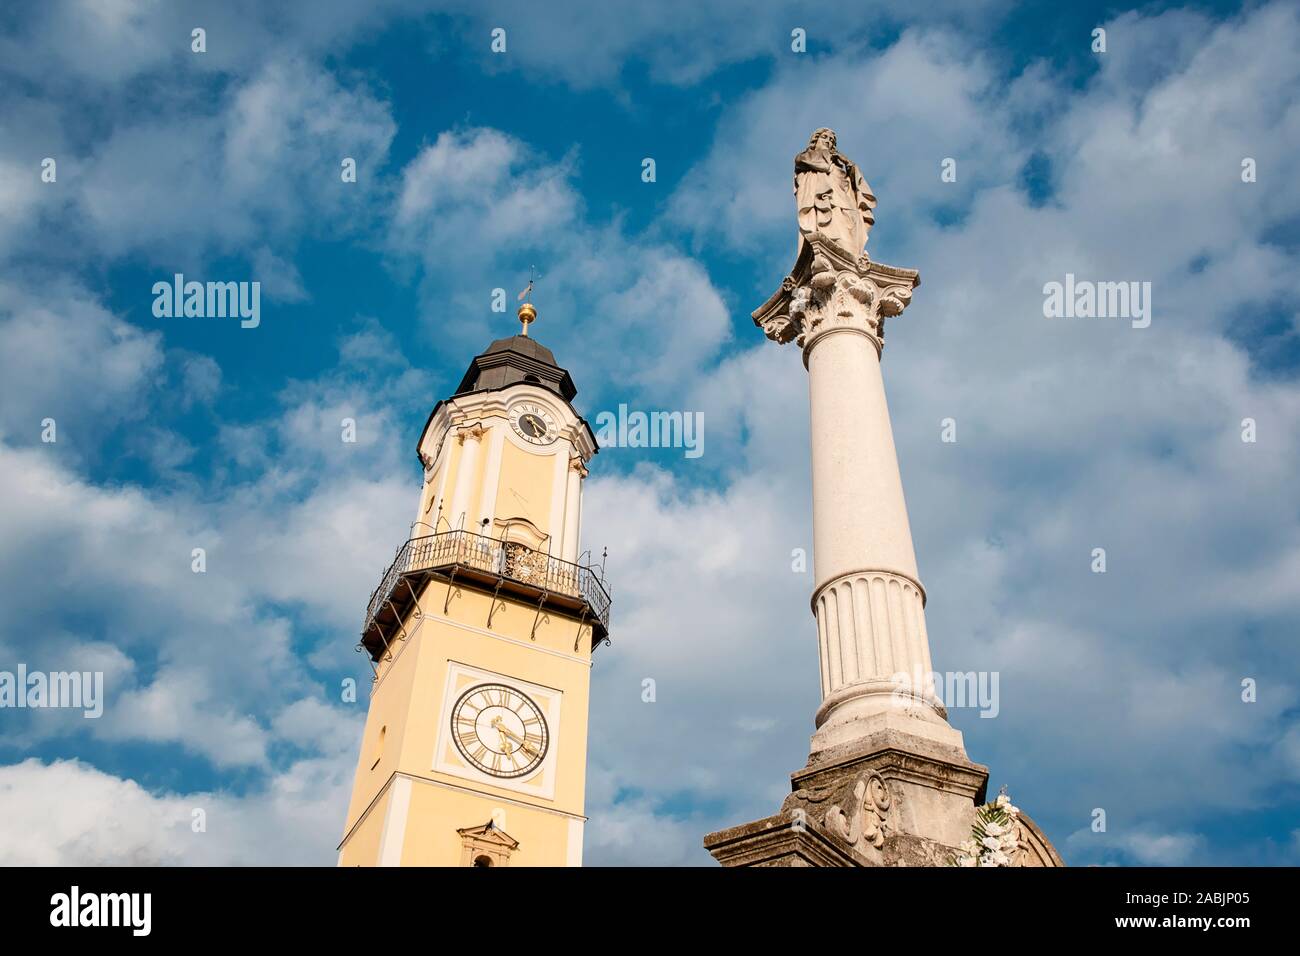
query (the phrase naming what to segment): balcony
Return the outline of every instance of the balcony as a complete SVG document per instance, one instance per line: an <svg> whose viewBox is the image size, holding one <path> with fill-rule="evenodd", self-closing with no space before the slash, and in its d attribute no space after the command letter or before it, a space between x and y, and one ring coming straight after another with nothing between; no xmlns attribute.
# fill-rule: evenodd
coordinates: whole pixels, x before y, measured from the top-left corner
<svg viewBox="0 0 1300 956"><path fill-rule="evenodd" d="M575 652L584 626L591 625L591 649L607 638L611 600L599 569L564 561L517 543L503 541L465 531L450 531L411 539L402 546L369 600L360 645L376 661L391 643L404 635L403 623L425 581L432 577L448 581L443 611L447 610L455 587L464 582L492 592L494 599L485 624L489 629L498 605L495 598L503 594L536 606L532 631L534 636L542 614L555 609L578 618L575 634Z"/></svg>

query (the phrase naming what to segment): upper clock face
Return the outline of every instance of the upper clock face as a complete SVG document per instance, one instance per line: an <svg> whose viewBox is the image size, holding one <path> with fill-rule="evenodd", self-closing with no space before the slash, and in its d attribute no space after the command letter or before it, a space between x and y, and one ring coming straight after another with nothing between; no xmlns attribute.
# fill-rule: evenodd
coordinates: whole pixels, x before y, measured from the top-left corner
<svg viewBox="0 0 1300 956"><path fill-rule="evenodd" d="M539 445L550 444L558 435L558 425L551 413L541 406L531 402L522 402L510 408L509 419L514 431L527 441Z"/></svg>
<svg viewBox="0 0 1300 956"><path fill-rule="evenodd" d="M490 775L505 778L521 777L537 769L545 758L549 745L549 731L540 707L529 696L516 689L497 682L469 687L458 700L451 713L451 731L458 750L473 766Z"/></svg>

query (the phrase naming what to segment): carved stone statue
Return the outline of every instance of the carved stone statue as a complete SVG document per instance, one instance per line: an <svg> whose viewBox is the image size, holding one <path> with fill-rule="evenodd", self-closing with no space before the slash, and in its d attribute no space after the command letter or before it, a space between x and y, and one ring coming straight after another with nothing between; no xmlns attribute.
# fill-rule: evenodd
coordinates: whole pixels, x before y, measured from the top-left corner
<svg viewBox="0 0 1300 956"><path fill-rule="evenodd" d="M874 217L876 198L856 165L836 150L836 134L826 127L813 132L806 149L796 156L794 184L800 233L800 249L807 238L818 233L841 248L853 260L863 252Z"/></svg>

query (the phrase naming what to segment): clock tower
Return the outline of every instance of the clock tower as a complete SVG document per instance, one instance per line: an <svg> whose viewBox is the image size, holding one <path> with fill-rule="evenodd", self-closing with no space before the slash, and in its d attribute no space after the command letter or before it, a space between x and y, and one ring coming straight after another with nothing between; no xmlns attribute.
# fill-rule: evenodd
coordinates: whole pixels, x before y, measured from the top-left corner
<svg viewBox="0 0 1300 956"><path fill-rule="evenodd" d="M340 866L577 866L582 859L589 684L594 648L607 639L610 601L602 573L579 548L582 486L597 445L590 427L571 405L577 388L550 351L527 334L537 311L527 302L519 310L522 334L495 341L473 361L454 394L435 405L416 446L425 477L410 538L401 546L368 603L358 648L370 658L373 676L368 715L339 857Z"/></svg>

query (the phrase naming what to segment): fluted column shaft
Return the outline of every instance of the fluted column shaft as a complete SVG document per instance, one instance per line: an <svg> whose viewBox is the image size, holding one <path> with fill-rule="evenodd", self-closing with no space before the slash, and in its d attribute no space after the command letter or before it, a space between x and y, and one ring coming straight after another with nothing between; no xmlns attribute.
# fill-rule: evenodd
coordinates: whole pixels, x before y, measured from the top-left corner
<svg viewBox="0 0 1300 956"><path fill-rule="evenodd" d="M842 322L806 338L805 359L809 373L813 494L814 574L813 611L817 621L823 703L818 713L818 739L832 745L851 735L853 723L894 711L930 722L943 721L942 709L934 695L924 611L925 595L918 574L880 365L880 341L868 324Z"/></svg>
<svg viewBox="0 0 1300 956"><path fill-rule="evenodd" d="M798 261L778 292L753 314L754 320L774 342L799 344L809 376L815 584L811 602L819 639L822 703L817 712L813 752L860 738L886 726L951 742L961 739L947 724L945 708L935 695L924 610L926 593L919 579L880 365L886 319L902 314L920 277L915 271L875 263L864 255L853 259L824 235L805 235Z"/></svg>

